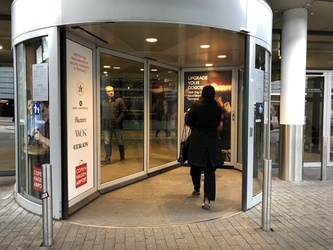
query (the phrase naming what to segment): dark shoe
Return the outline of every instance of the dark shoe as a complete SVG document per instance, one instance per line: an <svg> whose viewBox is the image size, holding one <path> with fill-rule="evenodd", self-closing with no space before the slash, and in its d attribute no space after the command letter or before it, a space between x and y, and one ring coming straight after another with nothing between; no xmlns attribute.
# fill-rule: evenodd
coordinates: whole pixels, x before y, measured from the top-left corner
<svg viewBox="0 0 333 250"><path fill-rule="evenodd" d="M123 157L122 155L120 161L124 161L125 159L124 155Z"/></svg>
<svg viewBox="0 0 333 250"><path fill-rule="evenodd" d="M210 207L210 202L208 198L206 197L205 197L202 204L202 208L205 209L209 209Z"/></svg>
<svg viewBox="0 0 333 250"><path fill-rule="evenodd" d="M195 191L195 189L192 193L193 197L194 196L200 195L200 191Z"/></svg>
<svg viewBox="0 0 333 250"><path fill-rule="evenodd" d="M110 160L105 160L101 162L101 165L106 165L110 164Z"/></svg>

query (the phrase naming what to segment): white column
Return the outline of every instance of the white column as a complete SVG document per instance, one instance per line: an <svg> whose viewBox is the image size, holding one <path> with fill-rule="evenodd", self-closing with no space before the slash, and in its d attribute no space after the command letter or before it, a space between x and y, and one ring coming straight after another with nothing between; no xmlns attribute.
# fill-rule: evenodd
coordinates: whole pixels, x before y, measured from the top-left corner
<svg viewBox="0 0 333 250"><path fill-rule="evenodd" d="M283 12L283 20L281 43L281 84L280 107L280 122L281 126L280 135L280 148L281 152L279 178L290 181L302 181L303 157L303 130L305 111L305 87L306 65L307 23L307 9L301 8L297 8Z"/></svg>

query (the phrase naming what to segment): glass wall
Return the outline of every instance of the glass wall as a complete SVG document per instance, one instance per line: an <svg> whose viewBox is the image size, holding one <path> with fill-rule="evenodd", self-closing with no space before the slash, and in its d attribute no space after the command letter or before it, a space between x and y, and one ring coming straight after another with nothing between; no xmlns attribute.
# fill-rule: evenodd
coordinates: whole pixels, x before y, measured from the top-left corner
<svg viewBox="0 0 333 250"><path fill-rule="evenodd" d="M101 163L101 183L107 182L136 173L143 171L144 165L144 63L108 54L100 53L100 113L101 147L100 155Z"/></svg>
<svg viewBox="0 0 333 250"><path fill-rule="evenodd" d="M150 122L149 145L149 167L152 168L177 160L177 154L178 118L178 72L170 69L154 65L150 65Z"/></svg>
<svg viewBox="0 0 333 250"><path fill-rule="evenodd" d="M264 159L268 157L269 153L266 149L266 145L268 145L268 139L265 128L265 114L269 113L268 109L269 97L269 72L270 68L267 66L270 62L268 59L268 53L265 48L264 48L256 44L255 69L255 82L254 105L254 145L253 168L253 196L257 195L262 191L263 169L263 165Z"/></svg>
<svg viewBox="0 0 333 250"><path fill-rule="evenodd" d="M242 134L243 128L244 111L243 113L244 107L244 69L242 69L238 71L238 72L237 97L238 95L237 102L237 146L236 165L238 169L239 167L241 171L242 170L243 158L243 138Z"/></svg>
<svg viewBox="0 0 333 250"><path fill-rule="evenodd" d="M15 175L15 140L14 131L15 133L14 124L14 67L6 67L0 66L0 81L1 85L0 94L0 175Z"/></svg>
<svg viewBox="0 0 333 250"><path fill-rule="evenodd" d="M321 141L323 133L323 102L324 76L307 76L306 80L306 84L305 109L305 116L304 139L304 162L321 162Z"/></svg>
<svg viewBox="0 0 333 250"><path fill-rule="evenodd" d="M19 193L33 201L41 203L42 180L41 169L42 164L50 162L49 118L48 73L48 48L47 37L41 37L24 42L18 45L16 50L17 72L17 95L18 129L18 171Z"/></svg>

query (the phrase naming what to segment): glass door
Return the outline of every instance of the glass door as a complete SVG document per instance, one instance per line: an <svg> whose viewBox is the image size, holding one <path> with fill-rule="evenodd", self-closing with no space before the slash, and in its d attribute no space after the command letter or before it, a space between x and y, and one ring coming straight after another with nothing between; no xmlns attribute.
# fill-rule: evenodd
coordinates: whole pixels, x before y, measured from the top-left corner
<svg viewBox="0 0 333 250"><path fill-rule="evenodd" d="M304 139L304 163L312 163L312 165L317 165L313 163L319 164L321 161L321 142L323 134L323 116L324 80L324 76L315 76L307 75L306 80L306 85L305 108L305 116Z"/></svg>
<svg viewBox="0 0 333 250"><path fill-rule="evenodd" d="M244 144L242 149L245 154L243 154L243 186L242 207L244 211L254 206L260 202L262 198L263 168L264 160L269 159L270 155L269 144L269 125L270 81L270 66L271 56L264 44L252 37L247 37L247 44L248 52L246 60L246 69L244 83L244 93L243 132Z"/></svg>
<svg viewBox="0 0 333 250"><path fill-rule="evenodd" d="M112 52L103 50L100 54L100 85L99 89L100 101L100 129L101 133L100 138L100 182L102 184L142 172L144 169L144 67L144 62L135 60L137 58L124 58L117 54Z"/></svg>
<svg viewBox="0 0 333 250"><path fill-rule="evenodd" d="M333 157L332 150L332 109L333 105L332 96L332 72L328 71L308 71L306 77L305 115L304 138L304 167L319 167L324 163L328 162L328 165L332 166Z"/></svg>
<svg viewBox="0 0 333 250"><path fill-rule="evenodd" d="M149 73L150 91L149 95L150 101L150 113L149 144L149 170L165 166L162 165L173 163L177 158L178 150L177 152L178 120L178 69L174 68L167 68L163 65L155 63L149 65Z"/></svg>

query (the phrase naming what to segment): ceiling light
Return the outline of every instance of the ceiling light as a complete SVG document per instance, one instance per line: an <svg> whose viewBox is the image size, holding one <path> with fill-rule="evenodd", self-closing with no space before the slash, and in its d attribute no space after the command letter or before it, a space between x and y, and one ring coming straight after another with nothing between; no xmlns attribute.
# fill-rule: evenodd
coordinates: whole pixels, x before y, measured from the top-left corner
<svg viewBox="0 0 333 250"><path fill-rule="evenodd" d="M218 55L218 58L226 58L228 56L224 55Z"/></svg>
<svg viewBox="0 0 333 250"><path fill-rule="evenodd" d="M121 68L118 66L114 66L113 69L118 70Z"/></svg>
<svg viewBox="0 0 333 250"><path fill-rule="evenodd" d="M2 48L4 47L0 45L0 50L4 49Z"/></svg>
<svg viewBox="0 0 333 250"><path fill-rule="evenodd" d="M208 63L204 65L208 67L210 67L214 65L212 63Z"/></svg>
<svg viewBox="0 0 333 250"><path fill-rule="evenodd" d="M106 65L102 67L106 68L110 68L110 66Z"/></svg>
<svg viewBox="0 0 333 250"><path fill-rule="evenodd" d="M142 69L141 67L140 71L144 71L143 67Z"/></svg>
<svg viewBox="0 0 333 250"><path fill-rule="evenodd" d="M155 38L147 38L146 41L152 43L156 42L159 40Z"/></svg>
<svg viewBox="0 0 333 250"><path fill-rule="evenodd" d="M210 45L201 45L200 48L210 48Z"/></svg>
<svg viewBox="0 0 333 250"><path fill-rule="evenodd" d="M109 72L105 71L104 70L103 74L107 74Z"/></svg>
<svg viewBox="0 0 333 250"><path fill-rule="evenodd" d="M150 70L156 72L158 70L156 69L152 69Z"/></svg>

